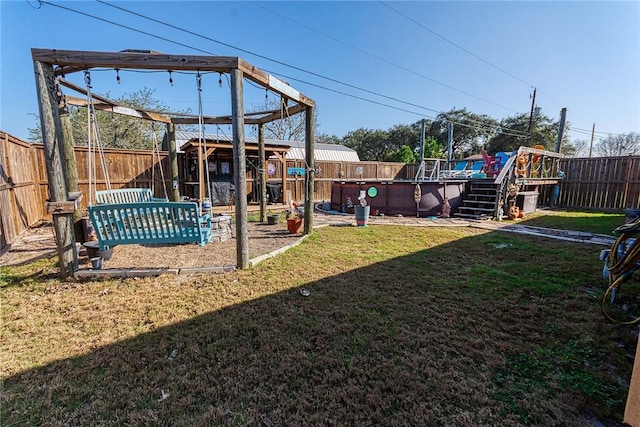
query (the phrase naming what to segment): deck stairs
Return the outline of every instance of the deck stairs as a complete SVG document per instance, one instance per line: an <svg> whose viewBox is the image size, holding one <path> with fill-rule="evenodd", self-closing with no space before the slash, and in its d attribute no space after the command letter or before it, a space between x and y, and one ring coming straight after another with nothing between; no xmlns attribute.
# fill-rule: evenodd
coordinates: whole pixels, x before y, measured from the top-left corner
<svg viewBox="0 0 640 427"><path fill-rule="evenodd" d="M466 194L460 207L455 215L457 217L476 219L494 219L500 197L500 183L496 184L493 179L474 179L468 181Z"/></svg>
<svg viewBox="0 0 640 427"><path fill-rule="evenodd" d="M517 186L518 191L525 191L529 188L534 188L545 185L556 185L562 178L559 171L558 160L564 156L558 153L527 147L520 147L505 163L496 177L472 179L467 181L462 204L453 216L474 219L483 219L487 220L497 218L500 211L501 201L506 205L508 198L508 188L510 183Z"/></svg>

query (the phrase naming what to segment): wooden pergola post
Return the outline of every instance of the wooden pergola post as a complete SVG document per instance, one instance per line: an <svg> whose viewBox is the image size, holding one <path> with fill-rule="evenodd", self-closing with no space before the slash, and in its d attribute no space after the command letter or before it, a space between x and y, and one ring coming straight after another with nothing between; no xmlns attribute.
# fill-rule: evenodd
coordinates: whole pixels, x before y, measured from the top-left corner
<svg viewBox="0 0 640 427"><path fill-rule="evenodd" d="M175 136L175 125L172 123L166 123L169 155L169 161L171 185L172 190L170 191L172 201L180 201L180 191L178 187L179 178L177 149Z"/></svg>
<svg viewBox="0 0 640 427"><path fill-rule="evenodd" d="M69 195L63 166L65 162L64 151L64 139L58 106L58 102L55 95L55 79L52 65L38 61L34 61L34 68L43 142L43 149L47 168L49 196L49 202L67 202ZM58 251L60 274L63 279L73 275L78 267L78 263L72 213L53 214L53 221L55 232L55 238Z"/></svg>
<svg viewBox="0 0 640 427"><path fill-rule="evenodd" d="M59 111L63 137L64 166L67 188L68 192L79 192L77 166L74 147L73 131L70 117L68 107L65 103L59 103ZM82 225L82 218L83 214L80 204L73 213L72 218L74 225L74 231L76 239L84 243L84 229Z"/></svg>
<svg viewBox="0 0 640 427"><path fill-rule="evenodd" d="M238 69L232 69L230 73L231 79L232 130L233 145L234 183L235 187L236 243L236 249L237 267L241 269L245 269L249 267L248 248L248 240L247 219L246 215L247 209L246 176L246 159L244 130L243 81L243 72Z"/></svg>
<svg viewBox="0 0 640 427"><path fill-rule="evenodd" d="M313 219L314 201L313 197L314 191L315 159L315 138L314 134L315 124L315 107L307 107L305 117L305 159L306 157L305 190L304 219L304 234L312 234L313 228Z"/></svg>
<svg viewBox="0 0 640 427"><path fill-rule="evenodd" d="M233 130L234 176L236 211L237 266L242 269L248 268L248 250L246 180L246 160L244 128L245 124L263 124L282 119L284 113L288 116L300 113L311 107L312 113L315 102L292 87L286 82L261 70L238 57L180 55L168 55L147 51L97 52L31 48L32 58L36 64L36 72L41 102L41 115L45 144L45 150L51 159L50 191L55 192L51 200L67 200L65 181L57 176L60 160L55 156L56 144L60 139L60 122L58 110L51 107L53 78L95 68L179 71L190 71L200 73L228 73L231 77L231 92L232 116L205 117L200 113L198 117L169 117L153 112L135 109L95 96L99 102L93 106L122 114L173 124L232 124ZM243 96L243 82L244 78L295 103L276 110L249 113L244 113ZM204 199L205 187L206 159L213 149L208 154L198 151L200 199ZM62 224L57 235L61 238L59 251L62 261L63 251L75 250L75 245L68 242ZM312 214L313 171L310 171L307 186L307 216ZM313 143L313 118L307 117L307 141ZM286 203L286 159L283 154L278 156L283 164L283 174L282 179ZM62 79L66 87L86 94L85 90ZM313 145L307 162L313 165ZM86 105L86 101L75 99L76 105ZM64 265L71 263L64 254ZM178 176L172 168L172 179ZM63 206L61 201L56 207ZM311 224L310 215L307 224ZM178 197L174 191L173 198Z"/></svg>
<svg viewBox="0 0 640 427"><path fill-rule="evenodd" d="M266 219L267 202L266 169L264 131L264 125L259 123L258 128L258 170L259 184L258 186L260 194L260 221L265 223Z"/></svg>

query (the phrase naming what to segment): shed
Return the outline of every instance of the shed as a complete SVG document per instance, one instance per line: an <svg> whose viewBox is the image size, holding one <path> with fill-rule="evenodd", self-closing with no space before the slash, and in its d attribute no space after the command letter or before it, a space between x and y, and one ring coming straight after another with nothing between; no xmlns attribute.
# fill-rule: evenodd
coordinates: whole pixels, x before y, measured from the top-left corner
<svg viewBox="0 0 640 427"><path fill-rule="evenodd" d="M186 193L195 197L200 193L200 182L195 179L199 153L206 157L206 182L207 194L213 204L226 204L231 198L232 193L235 189L234 185L233 156L233 141L231 136L220 134L205 134L201 141L198 132L176 132L176 145L185 155ZM272 140L265 140L265 157L273 159L282 164L281 168L284 170L286 162L286 154L289 150L289 146L277 143ZM259 156L259 144L257 138L245 138L245 154L248 163L257 168ZM283 189L286 184L286 174L282 173L278 189ZM252 197L256 200L257 188L251 188ZM272 198L280 199L279 190Z"/></svg>
<svg viewBox="0 0 640 427"><path fill-rule="evenodd" d="M332 161L359 162L360 160L356 151L343 145L335 144L315 143L315 161ZM276 139L265 139L265 144L269 152L269 146L288 147L286 154L286 160L305 160L305 145L304 141L292 141ZM182 151L185 151L181 148L189 141L193 140L197 141L199 136L198 132L182 131L175 131L176 145ZM229 135L221 134L210 134L208 133L203 136L207 140L225 141L231 143L233 138ZM257 137L245 137L246 144L258 144ZM166 148L166 134L164 143Z"/></svg>

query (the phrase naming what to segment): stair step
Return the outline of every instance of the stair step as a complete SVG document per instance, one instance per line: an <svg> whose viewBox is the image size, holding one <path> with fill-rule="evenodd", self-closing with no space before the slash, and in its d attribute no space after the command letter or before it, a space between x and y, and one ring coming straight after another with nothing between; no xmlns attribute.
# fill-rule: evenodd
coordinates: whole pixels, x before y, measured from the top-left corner
<svg viewBox="0 0 640 427"><path fill-rule="evenodd" d="M477 207L471 206L461 206L457 209L459 209L459 211L466 210L475 211L479 211L491 213L494 212L495 208L494 207L488 208Z"/></svg>
<svg viewBox="0 0 640 427"><path fill-rule="evenodd" d="M495 209L496 205L495 203L478 201L479 202L474 202L464 203L459 207L464 208L474 209L477 207L487 208L487 207L491 209Z"/></svg>
<svg viewBox="0 0 640 427"><path fill-rule="evenodd" d="M466 218L479 219L488 220L492 219L492 217L488 215L478 215L461 213L457 213L453 215L456 217L461 217Z"/></svg>
<svg viewBox="0 0 640 427"><path fill-rule="evenodd" d="M470 193L472 194L467 194L467 197L483 197L496 199L499 196L496 194L484 194Z"/></svg>

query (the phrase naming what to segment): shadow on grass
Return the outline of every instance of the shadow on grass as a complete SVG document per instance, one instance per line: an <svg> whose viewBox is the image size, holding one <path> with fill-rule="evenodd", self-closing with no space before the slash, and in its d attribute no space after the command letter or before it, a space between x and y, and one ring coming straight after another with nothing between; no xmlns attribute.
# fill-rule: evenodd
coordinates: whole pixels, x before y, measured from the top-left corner
<svg viewBox="0 0 640 427"><path fill-rule="evenodd" d="M631 361L626 355L629 350L617 343L630 333L605 323L597 310L599 275L598 249L544 239L462 229L447 232L456 240L440 243L432 240L437 231L399 227L370 227L365 230L328 228L281 257L281 263L298 266L285 272L277 271L278 260L270 261L253 270L226 276L238 288L255 286L257 275L285 283L278 292L244 301L93 350L87 354L21 372L6 379L3 394L3 425L336 425L584 425L584 412L589 408L599 417L608 417L612 425L622 418L626 389L617 382L630 377ZM333 264L341 265L343 271L324 278L296 283L291 277L304 277L312 258L330 271ZM195 295L201 298L217 294L220 279L204 279ZM404 255L385 259L386 248L406 246ZM307 297L300 295L300 285L312 293Z"/></svg>

